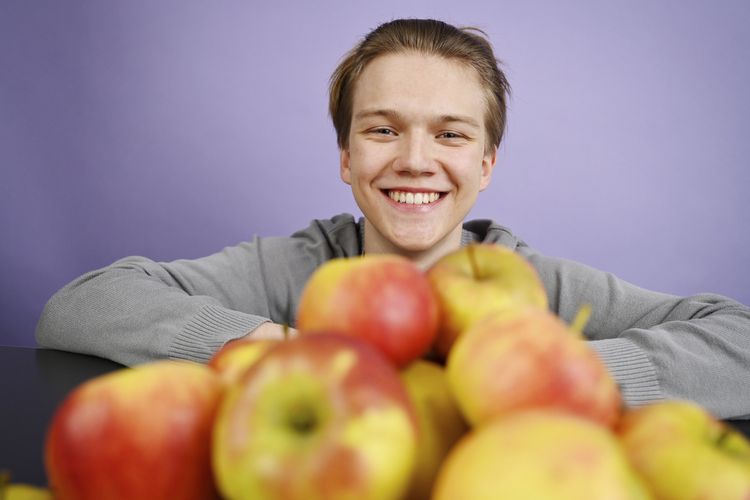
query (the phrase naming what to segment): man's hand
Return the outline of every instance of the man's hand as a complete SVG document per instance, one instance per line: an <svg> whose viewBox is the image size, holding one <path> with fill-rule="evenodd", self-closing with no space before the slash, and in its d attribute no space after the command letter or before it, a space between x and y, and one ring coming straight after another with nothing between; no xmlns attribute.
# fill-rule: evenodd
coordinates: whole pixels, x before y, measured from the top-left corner
<svg viewBox="0 0 750 500"><path fill-rule="evenodd" d="M282 340L286 338L293 338L297 336L298 332L296 329L283 325L270 322L267 322L262 324L252 331L246 334L245 336L235 340L265 339L278 340ZM286 337L284 332L286 328L287 332Z"/></svg>

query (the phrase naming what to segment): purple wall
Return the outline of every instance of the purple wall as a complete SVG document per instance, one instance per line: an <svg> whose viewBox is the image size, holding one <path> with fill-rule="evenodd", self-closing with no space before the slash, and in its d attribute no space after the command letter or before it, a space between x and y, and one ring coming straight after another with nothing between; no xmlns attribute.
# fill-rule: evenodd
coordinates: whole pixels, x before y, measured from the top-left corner
<svg viewBox="0 0 750 500"><path fill-rule="evenodd" d="M514 87L507 136L492 186L484 193L472 216L498 219L543 252L575 259L613 272L639 285L680 295L713 290L750 304L749 161L750 3L744 0L711 2L639 1L606 6L593 0L565 8L561 2L466 2L442 1L360 3L342 0L321 5L315 2L224 2L222 8L211 2L36 2L5 0L0 7L0 344L33 345L33 327L44 303L54 291L79 274L133 253L160 259L201 256L255 235L287 234L316 218L356 209L347 187L338 180L335 138L326 114L326 80L341 56L364 32L393 17L438 17L454 23L477 25L489 33Z"/></svg>

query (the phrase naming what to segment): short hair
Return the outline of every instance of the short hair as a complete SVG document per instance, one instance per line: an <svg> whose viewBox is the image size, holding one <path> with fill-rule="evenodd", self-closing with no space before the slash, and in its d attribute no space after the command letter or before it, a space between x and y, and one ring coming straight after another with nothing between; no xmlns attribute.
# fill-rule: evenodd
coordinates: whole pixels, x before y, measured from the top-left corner
<svg viewBox="0 0 750 500"><path fill-rule="evenodd" d="M486 150L499 147L506 127L507 98L510 94L510 85L495 56L486 34L478 28L468 27L456 27L441 21L429 19L399 19L382 24L364 37L361 42L346 54L331 76L329 87L329 112L336 132L339 149L347 149L352 117L353 95L356 82L366 66L377 57L394 53L415 52L427 55L434 55L466 64L477 72L486 97L485 126L487 134Z"/></svg>

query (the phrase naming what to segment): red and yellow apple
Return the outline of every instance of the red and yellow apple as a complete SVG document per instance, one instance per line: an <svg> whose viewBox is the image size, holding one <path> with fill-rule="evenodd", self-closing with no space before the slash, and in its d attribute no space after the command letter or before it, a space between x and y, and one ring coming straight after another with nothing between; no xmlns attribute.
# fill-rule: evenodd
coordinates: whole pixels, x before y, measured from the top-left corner
<svg viewBox="0 0 750 500"><path fill-rule="evenodd" d="M237 382L243 373L263 355L268 349L279 341L268 339L238 339L227 343L212 356L207 365L216 372L227 385Z"/></svg>
<svg viewBox="0 0 750 500"><path fill-rule="evenodd" d="M424 274L411 260L395 255L378 254L359 257L334 259L325 263L315 271L305 286L298 306L296 327L302 335L316 332L337 333L360 338L375 346L400 368L425 354L434 341L438 325L438 303Z"/></svg>
<svg viewBox="0 0 750 500"><path fill-rule="evenodd" d="M475 324L460 337L452 349L447 362L447 374L450 386L464 415L473 426L495 417L521 409L544 408L564 410L583 416L606 426L613 426L621 412L622 401L617 383L598 356L579 335L549 311L536 308L525 308L491 315Z"/></svg>
<svg viewBox="0 0 750 500"><path fill-rule="evenodd" d="M511 249L499 245L483 244L472 244L444 256L427 271L427 276L440 304L440 324L435 345L435 352L445 359L458 336L479 320L491 313L528 305L546 309L548 305L546 292L536 271L529 262Z"/></svg>
<svg viewBox="0 0 750 500"><path fill-rule="evenodd" d="M697 404L686 401L671 400L651 404L626 411L617 427L619 438L631 462L658 499L667 500L699 499L704 500L750 500L750 442L740 433L717 419Z"/></svg>
<svg viewBox="0 0 750 500"><path fill-rule="evenodd" d="M597 424L574 415L552 411L533 410L513 413L496 419L474 429L457 443L444 462L436 482L434 500L481 500L488 499L519 500L542 499L567 500L646 500L651 498L642 481L628 462L613 433Z"/></svg>
<svg viewBox="0 0 750 500"><path fill-rule="evenodd" d="M468 426L460 412L448 385L444 368L436 363L425 360L416 360L401 371L401 376L417 414L420 430L420 438L417 451L415 469L412 477L410 489L405 498L417 500L430 498L434 482L442 462L452 447L468 430Z"/></svg>
<svg viewBox="0 0 750 500"><path fill-rule="evenodd" d="M57 500L114 499L202 499L217 498L210 465L211 451L210 441L214 418L222 393L223 386L219 378L207 367L196 363L175 361L159 361L113 372L88 381L74 389L56 410L49 428L45 446L45 463L49 484Z"/></svg>
<svg viewBox="0 0 750 500"><path fill-rule="evenodd" d="M213 466L220 491L225 498L274 500L399 499L406 490L413 470L419 431L415 413L396 368L377 350L362 340L348 336L321 333L316 335L303 335L273 347L230 388L220 407L213 434Z"/></svg>

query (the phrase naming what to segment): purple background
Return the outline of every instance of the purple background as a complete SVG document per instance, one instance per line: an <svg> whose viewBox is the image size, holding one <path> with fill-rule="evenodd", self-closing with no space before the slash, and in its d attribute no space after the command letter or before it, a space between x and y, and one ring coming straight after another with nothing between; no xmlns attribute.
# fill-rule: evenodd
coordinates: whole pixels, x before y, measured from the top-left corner
<svg viewBox="0 0 750 500"><path fill-rule="evenodd" d="M0 344L33 345L33 327L50 294L76 276L133 253L161 260L203 256L257 234L286 235L316 219L345 211L358 213L347 186L339 181L335 137L326 113L327 78L344 52L371 28L394 17L432 17L483 28L490 36L514 87L507 134L493 182L471 215L492 218L508 226L540 251L589 263L645 287L681 295L712 290L750 304L749 166L750 3L746 1L576 2L430 1L326 2L74 2L6 0L0 4Z"/></svg>

